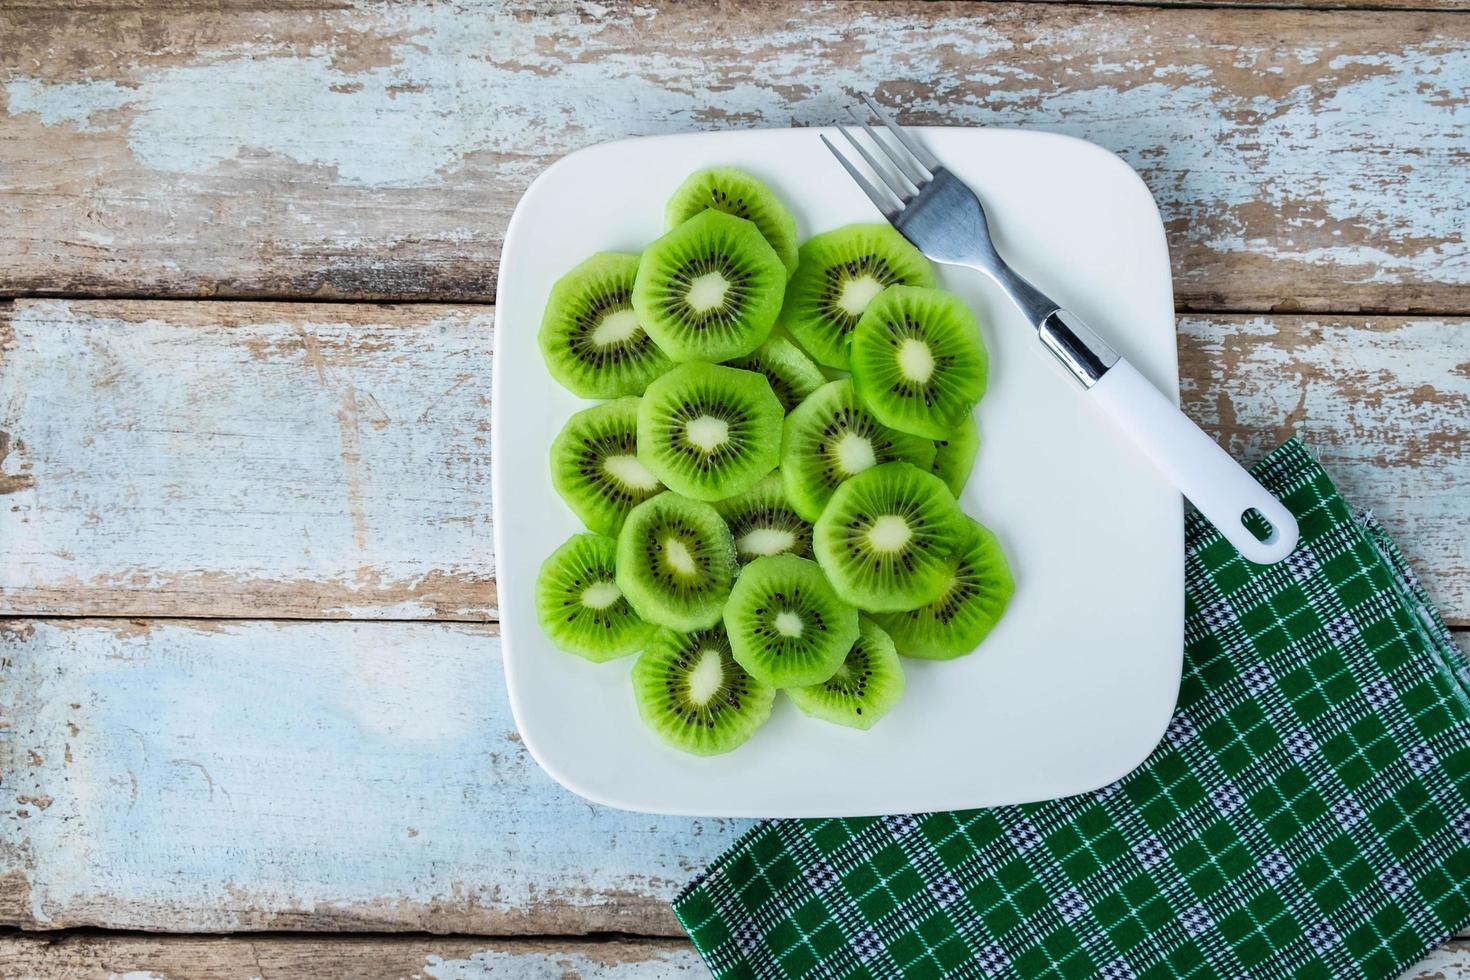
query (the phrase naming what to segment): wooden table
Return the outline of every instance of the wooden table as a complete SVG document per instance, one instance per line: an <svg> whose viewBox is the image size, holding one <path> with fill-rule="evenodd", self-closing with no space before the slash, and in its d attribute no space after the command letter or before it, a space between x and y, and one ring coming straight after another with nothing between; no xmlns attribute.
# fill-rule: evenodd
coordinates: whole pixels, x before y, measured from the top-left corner
<svg viewBox="0 0 1470 980"><path fill-rule="evenodd" d="M495 319L493 291L502 230L523 188L555 157L623 135L830 122L851 89L875 90L918 122L1027 126L1085 136L1139 168L1165 212L1174 265L1185 407L1242 458L1252 461L1293 430L1303 433L1354 501L1379 511L1455 627L1470 626L1470 8L1463 0L1308 0L1306 9L1020 3L561 4L523 9L479 2L0 2L0 533L0 922L0 975L604 977L703 975L666 903L746 822L663 818L599 809L557 788L522 750L505 702L499 660L489 472L490 356ZM1451 942L1411 975L1470 977L1470 949Z"/></svg>

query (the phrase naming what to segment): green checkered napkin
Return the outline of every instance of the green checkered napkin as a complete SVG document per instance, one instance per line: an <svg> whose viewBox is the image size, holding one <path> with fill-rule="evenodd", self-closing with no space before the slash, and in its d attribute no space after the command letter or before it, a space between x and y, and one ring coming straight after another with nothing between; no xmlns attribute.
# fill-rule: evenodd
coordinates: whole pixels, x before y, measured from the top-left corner
<svg viewBox="0 0 1470 980"><path fill-rule="evenodd" d="M1270 568L1248 564L1196 514L1188 523L1184 677L1177 712L1160 747L1131 775L1093 794L1019 807L914 816L767 822L754 828L675 901L675 911L716 977L826 977L1311 978L1393 977L1470 919L1470 670L1401 557L1370 517L1356 520L1319 465L1293 440L1254 470L1301 521L1302 544L1288 561Z"/></svg>

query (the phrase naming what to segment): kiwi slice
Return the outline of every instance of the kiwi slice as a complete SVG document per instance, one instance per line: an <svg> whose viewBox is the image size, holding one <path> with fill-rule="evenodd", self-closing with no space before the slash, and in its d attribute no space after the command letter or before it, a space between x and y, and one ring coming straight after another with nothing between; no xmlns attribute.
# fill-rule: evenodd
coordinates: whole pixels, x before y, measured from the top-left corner
<svg viewBox="0 0 1470 980"><path fill-rule="evenodd" d="M785 412L789 412L816 389L826 382L826 378L818 367L791 341L783 337L771 337L748 356L727 362L730 366L759 373L765 376Z"/></svg>
<svg viewBox="0 0 1470 980"><path fill-rule="evenodd" d="M666 744L696 755L713 755L729 751L744 743L769 718L776 690L750 676L733 658L724 627L718 624L711 628L690 633L659 629L636 662L631 673L635 699L642 719Z"/></svg>
<svg viewBox="0 0 1470 980"><path fill-rule="evenodd" d="M716 362L743 356L765 341L782 303L786 274L785 266L754 224L715 209L701 211L650 245L642 254L632 292L632 303L639 320L664 353L676 361L702 360Z"/></svg>
<svg viewBox="0 0 1470 980"><path fill-rule="evenodd" d="M650 384L638 407L637 436L639 457L650 472L676 492L698 500L716 500L743 492L776 467L780 458L782 407L764 377L753 372L700 362L682 364Z"/></svg>
<svg viewBox="0 0 1470 980"><path fill-rule="evenodd" d="M948 562L949 574L945 589L937 599L914 610L880 615L876 619L892 636L900 652L907 656L938 660L951 659L972 652L1000 619L1014 591L1014 584L1006 559L993 533L979 523L967 518L965 535L960 546Z"/></svg>
<svg viewBox="0 0 1470 980"><path fill-rule="evenodd" d="M839 596L867 612L891 612L917 608L938 599L950 583L952 568L950 558L964 536L965 518L940 478L905 462L891 462L868 469L839 486L814 527L814 553Z"/></svg>
<svg viewBox="0 0 1470 980"><path fill-rule="evenodd" d="M813 236L800 248L798 268L787 287L781 321L810 355L825 366L845 370L849 367L849 336L873 298L892 285L933 286L936 282L931 264L903 235L887 224L853 224Z"/></svg>
<svg viewBox="0 0 1470 980"><path fill-rule="evenodd" d="M543 562L536 585L536 604L539 621L550 640L561 649L599 663L639 651L656 628L637 616L615 581L616 541L591 532L572 536Z"/></svg>
<svg viewBox="0 0 1470 980"><path fill-rule="evenodd" d="M730 527L739 560L742 564L763 556L791 554L810 559L812 527L788 503L779 473L773 472L744 493L713 504Z"/></svg>
<svg viewBox="0 0 1470 980"><path fill-rule="evenodd" d="M633 507L663 490L663 486L637 457L637 419L639 398L625 397L595 406L572 415L551 446L551 474L554 487L580 520L593 532L616 536L627 514Z"/></svg>
<svg viewBox="0 0 1470 980"><path fill-rule="evenodd" d="M837 670L858 634L858 611L838 597L817 563L791 555L759 557L745 566L736 582L724 612L724 621L736 661L758 680L776 687L800 687L825 681Z"/></svg>
<svg viewBox="0 0 1470 980"><path fill-rule="evenodd" d="M978 451L980 439L977 425L972 414L966 416L963 422L944 439L935 440L935 457L931 471L942 479L955 497L959 497L971 474Z"/></svg>
<svg viewBox="0 0 1470 980"><path fill-rule="evenodd" d="M860 398L880 421L892 428L933 439L946 438L968 416L985 391L988 359L976 318L960 298L937 289L897 286L887 289L869 304L852 335L850 357L853 384Z"/></svg>
<svg viewBox="0 0 1470 980"><path fill-rule="evenodd" d="M825 384L808 397L787 416L784 426L781 470L788 499L797 513L810 522L817 519L838 485L872 466L902 460L929 470L936 454L932 442L885 427L860 403L850 381L840 380Z"/></svg>
<svg viewBox="0 0 1470 980"><path fill-rule="evenodd" d="M704 629L718 622L737 570L734 544L726 523L710 505L666 491L636 506L628 515L617 539L616 581L635 611L645 620L680 630Z"/></svg>
<svg viewBox="0 0 1470 980"><path fill-rule="evenodd" d="M667 356L659 349L644 328L630 301L640 260L638 255L599 252L570 271L553 285L538 337L549 372L566 388L584 398L609 398L641 394L648 382L673 365Z"/></svg>
<svg viewBox="0 0 1470 980"><path fill-rule="evenodd" d="M825 681L805 687L790 689L787 693L800 710L812 717L861 729L870 729L901 697L905 688L905 679L893 640L867 617L860 617L858 637L835 673Z"/></svg>
<svg viewBox="0 0 1470 980"><path fill-rule="evenodd" d="M753 222L780 258L789 276L796 268L798 259L796 220L767 184L746 172L728 166L699 170L688 177L669 200L666 210L667 227L672 229L701 211L713 209Z"/></svg>

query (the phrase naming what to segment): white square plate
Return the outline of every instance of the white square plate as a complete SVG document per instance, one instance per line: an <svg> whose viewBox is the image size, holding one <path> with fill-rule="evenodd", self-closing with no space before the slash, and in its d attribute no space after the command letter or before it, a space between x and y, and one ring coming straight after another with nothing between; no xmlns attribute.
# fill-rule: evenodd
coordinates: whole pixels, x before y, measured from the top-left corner
<svg viewBox="0 0 1470 980"><path fill-rule="evenodd" d="M770 721L744 746L726 755L700 759L665 747L640 723L628 678L633 657L600 666L555 650L538 628L532 591L541 560L581 527L551 488L547 448L568 417L587 404L559 387L544 368L536 336L550 287L567 270L595 250L639 251L663 232L664 201L688 173L713 164L741 167L765 179L794 211L802 237L851 222L882 220L809 128L653 137L593 146L560 160L537 179L520 202L507 231L498 287L493 400L494 515L505 668L514 715L528 750L553 778L589 800L632 810L691 815L806 817L961 809L1033 801L1089 791L1116 780L1143 761L1161 738L1175 703L1182 663L1183 581L1182 500L1089 405L1001 294L974 272L940 266L941 284L964 298L979 315L991 357L990 387L978 410L982 448L961 504L997 534L1012 564L1017 590L1004 618L975 654L949 662L905 661L907 694L888 716L867 733L809 719L780 697ZM1094 327L1164 391L1178 392L1170 271L1161 219L1149 191L1129 166L1099 147L1066 137L1023 130L919 129L928 148L982 196L999 249L1019 271Z"/></svg>

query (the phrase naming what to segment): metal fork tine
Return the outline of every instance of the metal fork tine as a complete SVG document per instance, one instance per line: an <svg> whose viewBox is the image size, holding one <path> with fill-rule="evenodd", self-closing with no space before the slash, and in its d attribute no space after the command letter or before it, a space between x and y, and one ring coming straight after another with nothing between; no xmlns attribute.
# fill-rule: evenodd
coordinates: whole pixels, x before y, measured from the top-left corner
<svg viewBox="0 0 1470 980"><path fill-rule="evenodd" d="M918 187L901 172L896 180L865 148L845 127L838 124L837 128L877 176L900 202L906 202L918 193Z"/></svg>
<svg viewBox="0 0 1470 980"><path fill-rule="evenodd" d="M917 194L920 189L928 183L928 178L918 172L922 169L914 158L903 152L902 148L896 150L889 145L865 119L849 108L849 113L864 130L872 141L892 163L908 186L913 188L913 193Z"/></svg>
<svg viewBox="0 0 1470 980"><path fill-rule="evenodd" d="M821 135L821 139L842 166L886 218L891 221L903 210L903 201L898 201L896 206L887 202L885 198L847 159L831 142L825 135ZM885 186L885 192L889 197L893 196Z"/></svg>
<svg viewBox="0 0 1470 980"><path fill-rule="evenodd" d="M940 169L940 162L909 137L898 123L868 95L860 95L865 103L913 156L931 178L936 170Z"/></svg>

